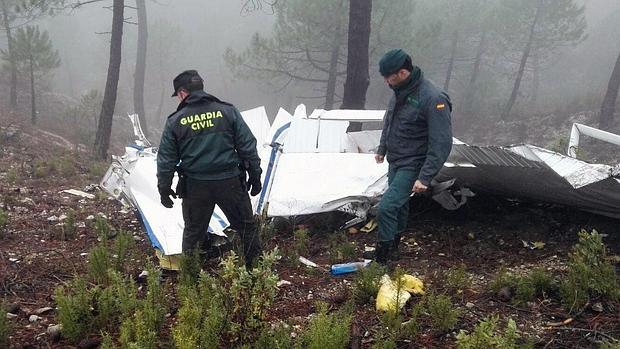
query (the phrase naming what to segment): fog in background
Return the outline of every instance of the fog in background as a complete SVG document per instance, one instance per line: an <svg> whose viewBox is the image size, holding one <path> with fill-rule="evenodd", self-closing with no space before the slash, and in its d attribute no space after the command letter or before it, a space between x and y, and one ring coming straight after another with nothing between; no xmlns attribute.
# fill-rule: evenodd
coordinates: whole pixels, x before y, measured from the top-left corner
<svg viewBox="0 0 620 349"><path fill-rule="evenodd" d="M149 33L145 95L146 112L154 137L158 136L166 116L176 108L177 100L171 97L173 76L186 69L197 69L205 80L206 90L223 100L234 103L241 111L264 105L272 119L280 106L293 113L296 104L305 103L309 110L324 106L320 99L304 98L315 94L317 86L292 82L282 90L265 80L241 77L230 69L223 57L228 47L240 53L247 47L256 31L267 38L271 35L276 16L267 9L246 14L240 13L243 1L229 0L147 0L148 26ZM615 61L620 51L620 0L585 0L588 37L576 46L561 47L553 56L551 63L541 67L539 97L541 113L563 110L575 112L581 109L596 109L600 104ZM36 21L40 26L48 30L54 46L59 52L62 62L60 67L52 72L48 92L76 101L84 94L92 90L103 91L108 67L111 14L110 3L105 1L86 5L72 11ZM132 111L133 74L136 54L137 25L125 24L123 39L123 57L115 115L120 116ZM390 94L377 72L377 53L370 60L371 83L367 97L367 108L384 109ZM455 66L454 80L449 91L453 98L458 115L459 88L463 86L470 70L469 63ZM441 85L445 77L444 65L425 66L422 61L421 67L427 76ZM491 106L502 104L511 90L511 83L499 82L497 87L491 87L495 92ZM125 14L127 22L136 22L136 10L127 7ZM524 80L521 95L527 97L530 82ZM487 81L499 81L492 71L485 71ZM453 14L459 10L448 3L443 10ZM436 47L445 46L445 36L439 36ZM416 57L416 47L405 47ZM406 38L409 33L396 33L398 37ZM492 108L480 112L493 113ZM126 6L134 6L133 2L127 1ZM342 81L337 88L342 91Z"/></svg>

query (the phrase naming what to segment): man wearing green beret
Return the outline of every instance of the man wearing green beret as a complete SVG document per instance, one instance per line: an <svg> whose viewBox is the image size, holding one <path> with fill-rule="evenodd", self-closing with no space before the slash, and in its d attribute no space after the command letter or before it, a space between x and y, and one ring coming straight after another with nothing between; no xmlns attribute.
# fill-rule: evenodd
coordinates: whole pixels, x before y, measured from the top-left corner
<svg viewBox="0 0 620 349"><path fill-rule="evenodd" d="M383 129L380 141L375 157L377 163L382 163L386 157L389 164L388 177L388 188L381 199L378 212L378 233L375 258L378 263L384 264L400 259L398 250L402 232L407 226L409 207L409 198L412 193L421 193L427 190L431 181L443 166L451 150L452 144L451 115L452 105L448 94L425 78L419 67L413 65L411 57L401 49L395 49L386 53L379 62L379 69L387 84L394 92L385 115Z"/></svg>

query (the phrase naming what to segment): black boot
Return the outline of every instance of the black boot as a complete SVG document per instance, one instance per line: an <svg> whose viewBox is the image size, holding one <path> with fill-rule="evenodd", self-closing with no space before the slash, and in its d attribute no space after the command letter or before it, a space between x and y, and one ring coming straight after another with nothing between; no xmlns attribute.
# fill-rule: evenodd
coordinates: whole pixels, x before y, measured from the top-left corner
<svg viewBox="0 0 620 349"><path fill-rule="evenodd" d="M376 243L375 256L375 261L380 264L385 265L387 264L390 259L391 250L394 243L393 241L380 241Z"/></svg>
<svg viewBox="0 0 620 349"><path fill-rule="evenodd" d="M389 260L394 261L398 261L400 258L400 252L399 247L401 239L401 233L397 233L399 234L396 234L392 243L392 244L389 256L388 255Z"/></svg>

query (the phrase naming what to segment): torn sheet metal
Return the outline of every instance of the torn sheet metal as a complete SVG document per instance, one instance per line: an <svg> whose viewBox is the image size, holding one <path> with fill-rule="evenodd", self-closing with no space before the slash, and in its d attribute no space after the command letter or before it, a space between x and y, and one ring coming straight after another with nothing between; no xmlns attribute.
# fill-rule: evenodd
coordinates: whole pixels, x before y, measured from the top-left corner
<svg viewBox="0 0 620 349"><path fill-rule="evenodd" d="M450 166L446 165L441 171L438 180L456 178L458 185L470 188L475 192L483 192L491 194L537 201L560 204L615 218L620 218L620 179L613 175L613 167L602 164L591 164L568 156L528 144L506 147L482 146L455 145L449 158Z"/></svg>

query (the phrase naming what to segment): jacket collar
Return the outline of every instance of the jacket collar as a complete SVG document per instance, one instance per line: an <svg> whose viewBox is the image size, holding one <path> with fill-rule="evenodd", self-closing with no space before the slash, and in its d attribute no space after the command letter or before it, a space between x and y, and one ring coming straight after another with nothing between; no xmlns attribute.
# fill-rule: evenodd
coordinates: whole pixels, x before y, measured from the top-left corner
<svg viewBox="0 0 620 349"><path fill-rule="evenodd" d="M421 70L416 66L414 66L408 79L406 80L400 85L393 88L396 97L397 103L402 101L413 92L417 89L421 82L423 78L423 74Z"/></svg>
<svg viewBox="0 0 620 349"><path fill-rule="evenodd" d="M220 101L217 98L207 93L203 90L197 90L191 92L189 96L186 97L183 101L178 104L177 111L178 111L184 108L185 106L202 102Z"/></svg>

